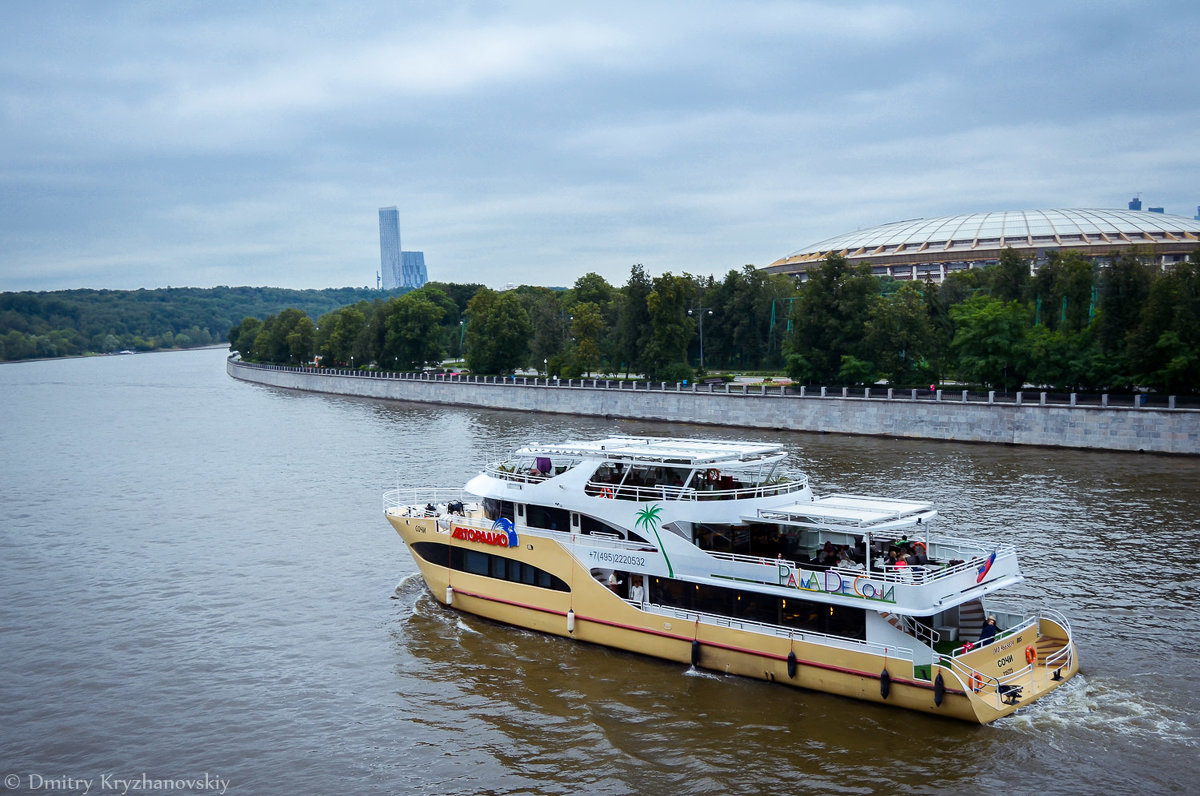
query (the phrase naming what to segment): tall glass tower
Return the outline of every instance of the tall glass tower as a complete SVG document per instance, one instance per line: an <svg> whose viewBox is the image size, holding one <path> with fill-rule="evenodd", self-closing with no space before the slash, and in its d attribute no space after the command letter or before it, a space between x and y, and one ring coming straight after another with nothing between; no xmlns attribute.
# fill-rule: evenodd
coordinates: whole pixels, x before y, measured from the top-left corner
<svg viewBox="0 0 1200 796"><path fill-rule="evenodd" d="M402 259L398 212L397 207L379 208L379 219L382 287L386 291L402 286Z"/></svg>
<svg viewBox="0 0 1200 796"><path fill-rule="evenodd" d="M416 252L402 251L402 285L406 287L419 288L425 285L427 281L427 274L423 252Z"/></svg>

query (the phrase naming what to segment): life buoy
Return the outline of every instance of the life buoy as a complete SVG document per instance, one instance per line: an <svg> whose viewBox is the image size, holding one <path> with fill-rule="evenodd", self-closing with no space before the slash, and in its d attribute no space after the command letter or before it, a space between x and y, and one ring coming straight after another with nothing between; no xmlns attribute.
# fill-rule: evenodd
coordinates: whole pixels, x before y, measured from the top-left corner
<svg viewBox="0 0 1200 796"><path fill-rule="evenodd" d="M927 554L927 547L925 543L917 540L914 544L914 548L919 547L923 553Z"/></svg>
<svg viewBox="0 0 1200 796"><path fill-rule="evenodd" d="M982 674L976 670L971 677L971 686L973 691L977 693L981 691L984 683Z"/></svg>
<svg viewBox="0 0 1200 796"><path fill-rule="evenodd" d="M1025 647L1025 656L1027 663L1032 664L1036 663L1037 659L1037 651L1032 645Z"/></svg>
<svg viewBox="0 0 1200 796"><path fill-rule="evenodd" d="M712 483L716 483L719 479L720 475L717 469L713 468L708 470L705 474L706 480Z"/></svg>
<svg viewBox="0 0 1200 796"><path fill-rule="evenodd" d="M602 487L601 492L601 496L605 498L613 498L613 492L612 488L608 487Z"/></svg>

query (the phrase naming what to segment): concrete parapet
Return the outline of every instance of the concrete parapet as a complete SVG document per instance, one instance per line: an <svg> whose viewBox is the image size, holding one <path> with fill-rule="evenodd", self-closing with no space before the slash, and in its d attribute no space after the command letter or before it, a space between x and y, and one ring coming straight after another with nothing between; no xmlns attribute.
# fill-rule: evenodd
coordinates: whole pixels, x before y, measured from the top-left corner
<svg viewBox="0 0 1200 796"><path fill-rule="evenodd" d="M1125 406L1080 406L1072 395L1070 404L1034 403L1007 404L941 400L940 390L934 400L876 395L864 390L862 398L804 392L797 394L739 391L682 391L670 385L637 382L631 389L591 379L563 383L539 379L516 381L497 378L469 379L423 378L413 374L384 374L345 370L300 368L249 364L229 358L226 371L234 378L285 388L371 398L528 411L740 427L1011 444L1200 455L1200 410Z"/></svg>

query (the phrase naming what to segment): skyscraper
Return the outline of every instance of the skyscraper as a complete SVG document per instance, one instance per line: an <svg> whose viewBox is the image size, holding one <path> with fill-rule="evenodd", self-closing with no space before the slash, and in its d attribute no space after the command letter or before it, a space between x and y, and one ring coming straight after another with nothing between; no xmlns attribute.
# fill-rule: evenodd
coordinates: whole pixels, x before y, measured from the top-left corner
<svg viewBox="0 0 1200 796"><path fill-rule="evenodd" d="M418 288L424 286L427 281L427 274L423 252L416 252L402 251L401 256L402 284L406 287Z"/></svg>
<svg viewBox="0 0 1200 796"><path fill-rule="evenodd" d="M428 281L423 252L405 252L401 250L398 211L396 207L379 208L381 267L380 271L382 290L391 290L401 287L420 288Z"/></svg>
<svg viewBox="0 0 1200 796"><path fill-rule="evenodd" d="M398 212L397 207L379 208L380 245L382 288L386 290L392 290L402 285L402 259Z"/></svg>

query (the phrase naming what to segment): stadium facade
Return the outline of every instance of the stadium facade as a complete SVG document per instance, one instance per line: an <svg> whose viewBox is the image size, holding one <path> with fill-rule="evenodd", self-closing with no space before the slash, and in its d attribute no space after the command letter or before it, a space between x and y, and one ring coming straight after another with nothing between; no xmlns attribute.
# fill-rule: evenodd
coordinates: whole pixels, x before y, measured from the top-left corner
<svg viewBox="0 0 1200 796"><path fill-rule="evenodd" d="M376 284L384 290L390 290L402 287L415 288L422 287L427 281L427 274L423 252L404 252L401 248L398 209L394 207L379 208L380 252L381 264Z"/></svg>
<svg viewBox="0 0 1200 796"><path fill-rule="evenodd" d="M832 254L842 254L852 265L869 264L874 274L902 280L929 279L939 283L951 272L994 265L1008 246L1032 261L1035 271L1051 251L1075 251L1100 262L1130 251L1165 268L1181 261L1200 248L1200 220L1165 214L1157 207L1151 211L1090 209L1002 211L895 222L830 238L775 261L763 269L768 272L793 275L804 282L809 267L815 267Z"/></svg>

